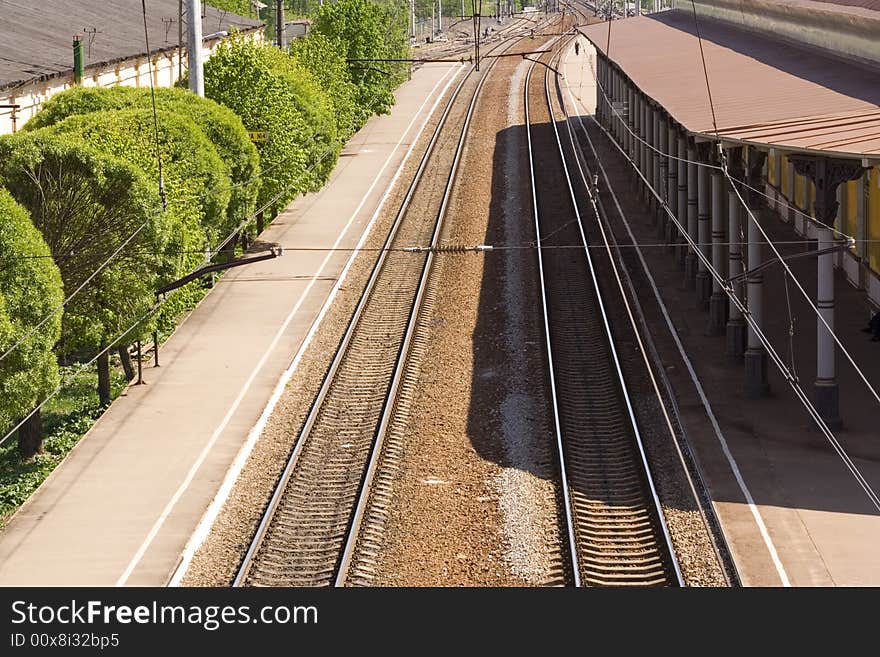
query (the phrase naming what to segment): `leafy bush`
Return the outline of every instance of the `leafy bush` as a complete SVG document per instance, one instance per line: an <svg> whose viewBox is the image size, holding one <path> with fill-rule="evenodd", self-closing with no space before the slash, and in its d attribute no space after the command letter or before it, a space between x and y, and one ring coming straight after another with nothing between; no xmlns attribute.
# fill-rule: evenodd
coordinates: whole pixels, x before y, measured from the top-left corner
<svg viewBox="0 0 880 657"><path fill-rule="evenodd" d="M63 301L62 281L60 273L42 236L32 223L25 209L15 201L6 190L0 189L0 353L5 352L32 330ZM0 432L4 433L17 419L31 410L58 384L59 376L57 362L53 349L60 335L61 325L61 313L57 313L0 362Z"/></svg>
<svg viewBox="0 0 880 657"><path fill-rule="evenodd" d="M227 210L228 221L220 229L227 233L254 211L260 180L257 176L259 169L259 156L238 116L232 111L209 99L201 98L185 90L173 88L155 89L157 108L188 118L198 125L217 150L225 164L233 185ZM106 110L133 108L152 109L150 89L117 86L109 88L75 87L54 96L43 107L23 128L26 132L54 125L70 116Z"/></svg>
<svg viewBox="0 0 880 657"><path fill-rule="evenodd" d="M312 31L304 38L296 40L290 44L290 55L302 66L308 70L328 96L335 114L337 135L340 141L345 141L369 118L370 112L356 104L357 87L352 81L344 54L338 43L321 33Z"/></svg>
<svg viewBox="0 0 880 657"><path fill-rule="evenodd" d="M371 0L340 0L334 3L326 3L320 8L312 28L313 33L322 34L336 43L346 59L395 59L408 57L409 49L408 42L407 9L400 0L391 0L382 3ZM362 64L352 63L350 67L351 79L357 87L356 101L359 108L366 111L367 115L387 113L394 102L393 91L406 77L407 65L400 63L366 63Z"/></svg>
<svg viewBox="0 0 880 657"><path fill-rule="evenodd" d="M299 192L317 188L335 161L332 153L322 160L320 170L308 175L307 171L321 153L337 138L329 100L307 70L276 48L258 45L239 37L233 37L222 44L205 64L205 90L206 96L228 107L238 114L247 130L267 132L267 141L257 143L263 179L258 202L261 206L278 196L277 204L282 205Z"/></svg>
<svg viewBox="0 0 880 657"><path fill-rule="evenodd" d="M140 226L146 225L108 266L66 306L63 318L62 353L84 348L97 348L132 324L151 303L157 266L156 254L171 231L166 217L154 214L159 202L154 187L138 169L118 159L44 131L0 138L0 181L30 213L34 224L42 234L58 267L67 293L71 294Z"/></svg>

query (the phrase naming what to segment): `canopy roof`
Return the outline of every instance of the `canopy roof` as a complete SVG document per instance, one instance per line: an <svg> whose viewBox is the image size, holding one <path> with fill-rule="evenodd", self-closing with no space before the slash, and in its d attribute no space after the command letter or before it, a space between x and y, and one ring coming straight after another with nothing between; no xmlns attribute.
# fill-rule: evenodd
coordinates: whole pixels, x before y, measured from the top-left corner
<svg viewBox="0 0 880 657"><path fill-rule="evenodd" d="M727 139L797 150L830 152L850 156L880 155L880 71L776 41L717 21L699 21L718 135ZM646 94L692 134L711 136L716 134L693 15L682 11L670 11L611 22L610 26L610 59ZM599 51L605 54L609 38L609 23L591 25L581 29Z"/></svg>

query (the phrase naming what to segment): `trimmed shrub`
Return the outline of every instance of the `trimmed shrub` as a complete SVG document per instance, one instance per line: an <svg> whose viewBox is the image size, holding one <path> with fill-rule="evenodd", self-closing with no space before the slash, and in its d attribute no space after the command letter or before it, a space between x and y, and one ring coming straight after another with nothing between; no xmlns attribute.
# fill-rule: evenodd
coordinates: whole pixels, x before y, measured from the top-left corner
<svg viewBox="0 0 880 657"><path fill-rule="evenodd" d="M157 254L174 231L168 216L155 213L159 204L155 188L138 169L120 160L55 135L40 131L0 139L0 181L30 213L34 226L41 232L59 270L67 293L71 294L137 229L144 226L120 253L66 306L63 318L63 341L59 348L64 353L103 346L139 318L150 305L160 259Z"/></svg>
<svg viewBox="0 0 880 657"><path fill-rule="evenodd" d="M6 190L0 189L0 353L4 352L32 330L64 300L61 275L41 234L32 224L27 212ZM22 416L32 409L58 384L59 376L54 346L60 335L62 314L58 312L0 362L0 431L5 432ZM41 433L37 427L37 432L19 432L19 450L26 457L40 451ZM32 437L31 443L26 443L25 437Z"/></svg>
<svg viewBox="0 0 880 657"><path fill-rule="evenodd" d="M183 89L157 88L155 92L157 108L192 120L204 133L211 142L226 165L232 184L227 212L229 220L222 228L228 231L241 222L254 211L260 180L257 176L259 171L259 156L240 119L233 111L209 99L199 97ZM56 95L45 104L42 110L25 125L24 130L31 131L54 125L68 117L100 111L133 108L152 110L150 89L121 87L108 88L76 87Z"/></svg>

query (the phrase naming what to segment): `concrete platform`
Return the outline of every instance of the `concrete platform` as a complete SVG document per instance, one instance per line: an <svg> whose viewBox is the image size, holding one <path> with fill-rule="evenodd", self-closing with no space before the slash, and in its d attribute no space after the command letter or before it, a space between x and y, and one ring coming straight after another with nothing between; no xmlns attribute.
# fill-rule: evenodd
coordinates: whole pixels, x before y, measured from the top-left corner
<svg viewBox="0 0 880 657"><path fill-rule="evenodd" d="M229 271L161 349L161 368L145 368L146 386L130 386L0 533L0 585L166 585L186 545L281 377L303 342L350 256L350 251L287 251L283 257ZM396 93L397 103L389 116L374 117L350 140L328 185L319 193L295 200L264 232L260 239L286 246L353 248L368 228L408 150L418 137L434 103L462 69L460 65L428 64L419 69Z"/></svg>
<svg viewBox="0 0 880 657"><path fill-rule="evenodd" d="M663 301L660 306L648 284L638 290L651 330L676 395L688 435L704 475L744 585L751 586L880 586L880 559L876 558L880 534L880 516L772 363L769 367L770 395L765 399L747 400L743 393L743 366L725 357L725 337L707 334L708 313L699 308L694 292L684 288L684 272L668 248L660 244L648 212L632 184L627 163L607 140L591 130L615 191L628 218ZM778 265L764 271L765 329L772 343L787 361L792 355L802 387L812 398L816 364L816 316L790 283L791 312L789 316L782 270ZM875 491L880 489L880 407L839 351L837 357L843 427L835 434ZM860 331L870 315L863 293L853 288L841 273L836 280L836 332L875 388L880 390L880 345ZM570 50L563 69L581 115L591 115L595 104L595 83L587 65L590 49L582 38L580 58ZM814 300L816 289L816 258L805 258L791 263L795 275ZM768 209L761 218L774 242L803 240ZM663 315L667 313L694 370L692 377ZM779 245L783 255L806 250L806 243ZM790 316L795 326L791 351L789 345Z"/></svg>

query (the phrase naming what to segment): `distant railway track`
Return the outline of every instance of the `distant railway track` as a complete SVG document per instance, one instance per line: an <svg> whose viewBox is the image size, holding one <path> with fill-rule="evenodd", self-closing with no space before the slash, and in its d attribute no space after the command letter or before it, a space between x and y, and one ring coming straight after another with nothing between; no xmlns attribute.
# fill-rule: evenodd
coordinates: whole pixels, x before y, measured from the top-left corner
<svg viewBox="0 0 880 657"><path fill-rule="evenodd" d="M491 59L479 73L471 69L457 85L443 111L358 304L315 399L235 579L235 586L340 586L346 583L388 427L397 411L398 395L419 310L425 296L434 254L401 250L414 245L437 245L471 119L481 89L497 59ZM426 214L428 208L436 208L431 219ZM509 48L512 44L502 43L495 48Z"/></svg>
<svg viewBox="0 0 880 657"><path fill-rule="evenodd" d="M569 163L577 154L566 149L559 130L567 118L554 108L550 69L545 69L543 84L532 75L538 63L531 65L526 76L524 97L535 226L539 245L538 253L548 364L567 545L574 585L609 586L683 585L683 580L641 439L639 429L605 304L622 301L601 287L585 224L592 213L582 179L578 188L575 165ZM553 249L559 245L580 245L584 248Z"/></svg>

